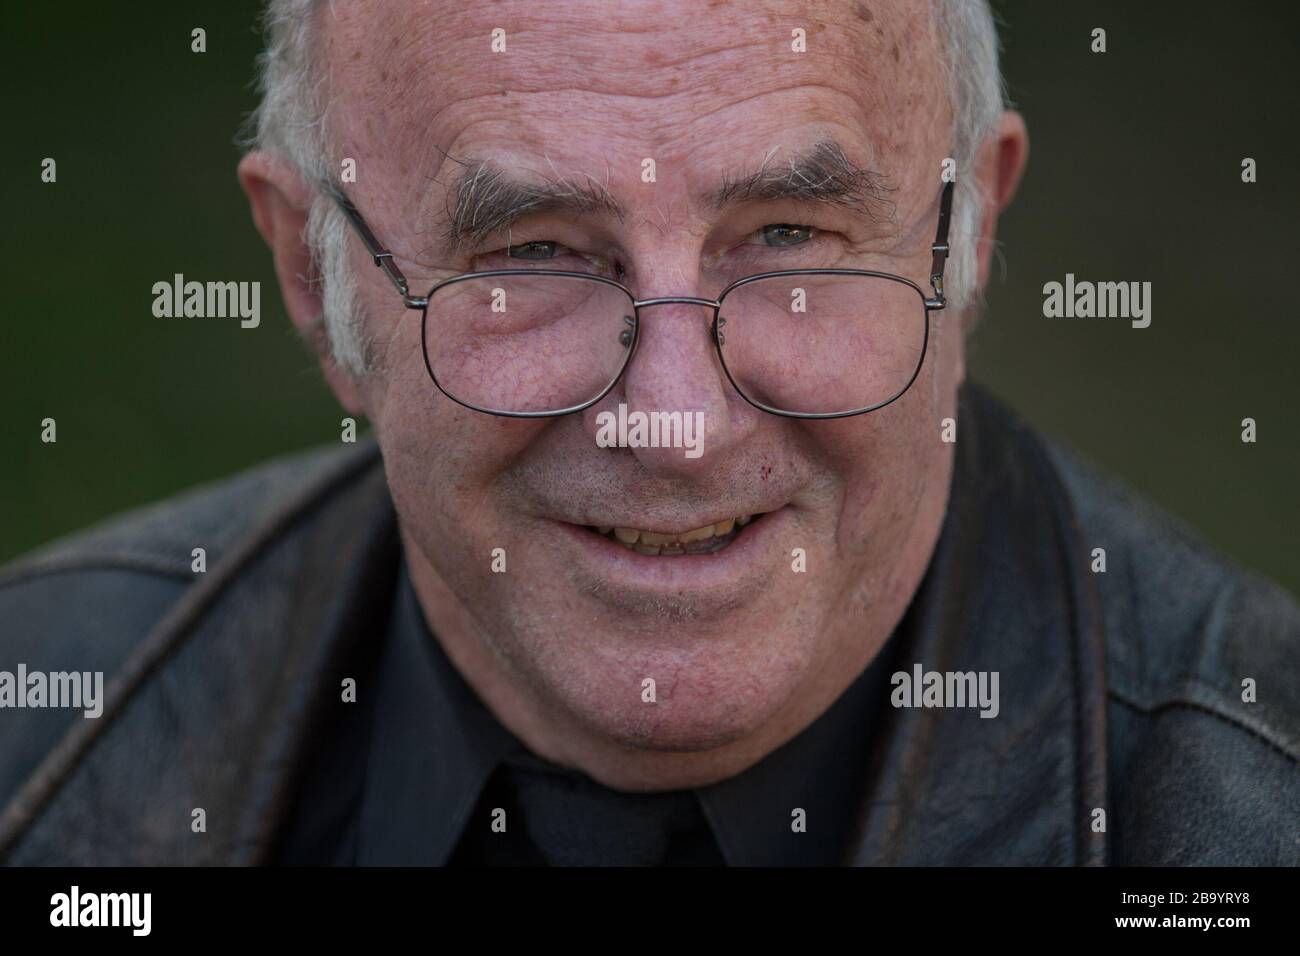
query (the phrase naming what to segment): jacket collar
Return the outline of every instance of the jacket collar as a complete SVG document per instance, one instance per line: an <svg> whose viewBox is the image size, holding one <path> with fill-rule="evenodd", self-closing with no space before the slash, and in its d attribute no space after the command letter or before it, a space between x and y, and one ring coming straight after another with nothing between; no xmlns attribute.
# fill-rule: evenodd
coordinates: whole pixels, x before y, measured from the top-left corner
<svg viewBox="0 0 1300 956"><path fill-rule="evenodd" d="M373 672L388 614L398 552L396 523L377 451L370 443L314 471L296 494L263 521L160 622L106 688L103 717L76 723L0 817L0 851L12 863L57 861L67 854L84 863L260 863L269 861L321 728L330 726L344 678ZM892 709L874 734L853 862L861 864L1098 864L1106 859L1105 833L1093 831L1094 810L1106 808L1103 649L1094 593L1069 501L1040 443L993 401L970 387L962 389L960 434L949 509L935 554L908 616L913 621L895 659L901 669L999 672L999 717L982 720L975 709ZM180 807L207 807L207 835L198 838L184 822L160 828Z"/></svg>
<svg viewBox="0 0 1300 956"><path fill-rule="evenodd" d="M913 601L914 619L896 659L901 670L999 673L998 717L983 719L976 709L895 708L876 743L855 858L857 864L1040 865L1097 865L1106 862L1106 832L1094 829L1095 810L1106 810L1104 649L1094 585L1082 557L1087 554L1067 496L1038 439L984 392L968 386L961 391L959 432L949 508L930 567Z"/></svg>

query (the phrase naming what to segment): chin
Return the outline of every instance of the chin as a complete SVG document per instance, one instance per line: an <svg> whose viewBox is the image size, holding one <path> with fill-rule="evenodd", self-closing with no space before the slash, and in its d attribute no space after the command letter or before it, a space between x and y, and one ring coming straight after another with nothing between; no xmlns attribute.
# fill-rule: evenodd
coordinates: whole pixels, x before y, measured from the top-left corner
<svg viewBox="0 0 1300 956"><path fill-rule="evenodd" d="M586 713L582 715L589 727L620 747L638 751L667 754L704 753L721 749L749 737L762 723L762 716L741 713L739 707L721 715L712 707L703 712L699 708L675 707L668 703L662 702L655 705L643 705L648 709L614 713L607 711Z"/></svg>
<svg viewBox="0 0 1300 956"><path fill-rule="evenodd" d="M647 751L691 753L715 750L754 735L794 698L806 671L805 649L747 635L704 634L687 646L639 647L621 654L606 646L601 654L569 659L584 662L544 676L554 698L590 731L625 748ZM616 640L636 645L647 638L629 635ZM647 678L653 680L653 701L648 700Z"/></svg>

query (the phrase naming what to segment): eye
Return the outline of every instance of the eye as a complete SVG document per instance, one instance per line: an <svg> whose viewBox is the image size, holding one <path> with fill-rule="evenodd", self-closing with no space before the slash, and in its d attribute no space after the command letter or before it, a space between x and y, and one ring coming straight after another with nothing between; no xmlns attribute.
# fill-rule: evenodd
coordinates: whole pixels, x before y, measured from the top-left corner
<svg viewBox="0 0 1300 956"><path fill-rule="evenodd" d="M554 258L559 247L559 243L552 241L534 241L517 245L507 246L506 255L511 258L534 260L540 260Z"/></svg>
<svg viewBox="0 0 1300 956"><path fill-rule="evenodd" d="M578 251L558 241L550 240L533 240L524 243L514 244L476 257L479 267L496 268L504 267L515 268L508 260L545 263L550 270L589 272L621 278L625 273L622 264L609 256Z"/></svg>
<svg viewBox="0 0 1300 956"><path fill-rule="evenodd" d="M781 223L764 225L752 235L758 239L758 244L776 247L793 246L806 242L812 238L814 228L796 224Z"/></svg>

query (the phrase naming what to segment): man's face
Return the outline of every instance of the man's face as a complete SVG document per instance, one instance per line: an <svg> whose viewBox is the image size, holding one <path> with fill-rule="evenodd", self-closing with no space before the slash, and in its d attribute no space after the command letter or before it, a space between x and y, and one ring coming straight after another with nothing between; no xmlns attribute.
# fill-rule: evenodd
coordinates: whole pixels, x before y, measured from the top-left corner
<svg viewBox="0 0 1300 956"><path fill-rule="evenodd" d="M618 385L596 407L542 421L492 417L458 406L433 388L423 364L418 311L405 311L357 242L354 254L377 370L357 388L378 436L418 592L436 632L461 635L454 659L490 661L495 675L471 678L491 700L506 685L536 712L622 746L654 751L699 751L760 741L752 758L805 726L866 664L901 617L929 559L946 504L952 447L940 439L963 370L959 316L935 312L921 375L899 400L874 413L834 421L801 421L764 414L737 395L719 364L705 308L675 304L644 310L637 352ZM738 275L789 268L863 268L900 274L926 287L952 116L940 75L941 52L926 3L774 3L524 1L487 4L338 4L323 14L333 136L340 154L357 160L356 201L420 293L449 271L511 267L506 246L555 242L528 248L621 280L639 298L670 295L715 296ZM530 182L598 182L622 209L529 215L459 250L443 242L459 182L480 161ZM719 207L709 199L723 182L790 161L828 143L881 178L889 193L873 207L753 197ZM681 448L604 448L597 445L597 415L624 402L630 411L703 412L703 456L690 459ZM722 549L706 554L644 556L588 529L591 525L675 533L758 515ZM770 242L781 223L812 227L791 245ZM493 549L504 549L505 572L493 572ZM806 52L794 52L795 29L806 31ZM505 52L491 49L497 28L505 31Z"/></svg>

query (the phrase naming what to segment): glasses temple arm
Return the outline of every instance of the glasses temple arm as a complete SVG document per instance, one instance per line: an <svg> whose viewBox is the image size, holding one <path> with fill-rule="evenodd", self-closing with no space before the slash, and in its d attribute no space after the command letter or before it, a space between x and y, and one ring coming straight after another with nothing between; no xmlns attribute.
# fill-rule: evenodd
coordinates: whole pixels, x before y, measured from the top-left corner
<svg viewBox="0 0 1300 956"><path fill-rule="evenodd" d="M931 308L942 309L946 303L943 285L945 262L949 252L948 238L954 186L954 182L950 181L944 187L940 201L940 211L935 241L931 248L933 256L930 281L935 294L934 298L926 302L927 306Z"/></svg>
<svg viewBox="0 0 1300 956"><path fill-rule="evenodd" d="M410 295L407 279L395 263L391 252L385 249L368 225L359 211L344 192L332 182L322 181L321 189L337 204L361 239L376 266L382 269L402 297L405 304L412 308L422 307L425 302Z"/></svg>

